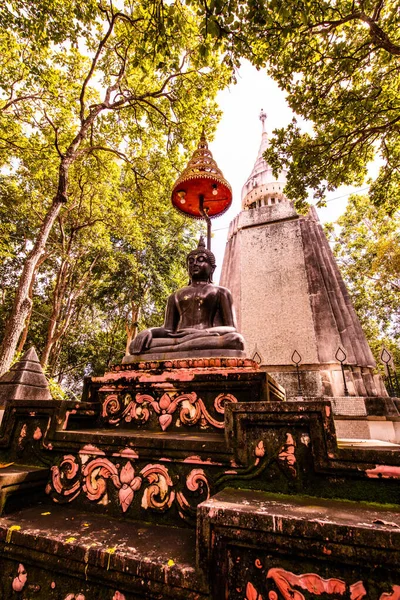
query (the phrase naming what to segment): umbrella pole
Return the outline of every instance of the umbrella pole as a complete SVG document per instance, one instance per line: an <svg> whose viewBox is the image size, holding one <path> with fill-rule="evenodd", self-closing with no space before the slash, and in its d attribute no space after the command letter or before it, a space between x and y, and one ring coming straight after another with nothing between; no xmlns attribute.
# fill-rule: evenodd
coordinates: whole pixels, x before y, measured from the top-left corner
<svg viewBox="0 0 400 600"><path fill-rule="evenodd" d="M206 221L207 225L207 249L211 251L211 220L209 216L208 215L208 209L204 209L204 197L201 193L199 196L199 208L200 212L203 216Z"/></svg>

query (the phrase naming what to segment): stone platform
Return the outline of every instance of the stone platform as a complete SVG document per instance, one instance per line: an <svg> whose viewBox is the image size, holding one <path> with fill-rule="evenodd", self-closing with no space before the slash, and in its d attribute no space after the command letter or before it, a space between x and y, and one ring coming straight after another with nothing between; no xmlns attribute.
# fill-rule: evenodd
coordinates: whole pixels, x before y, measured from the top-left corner
<svg viewBox="0 0 400 600"><path fill-rule="evenodd" d="M341 438L376 439L396 443L400 443L400 400L396 398L384 397L338 397L331 399L337 436Z"/></svg>
<svg viewBox="0 0 400 600"><path fill-rule="evenodd" d="M316 596L357 600L400 600L398 546L400 483L400 448L388 444L363 447L337 442L331 402L286 402L283 390L265 373L240 358L217 363L140 364L136 370L120 365L102 377L87 380L82 402L10 397L3 405L4 414L0 430L0 598L35 600L157 600L167 599L212 600L308 600Z"/></svg>

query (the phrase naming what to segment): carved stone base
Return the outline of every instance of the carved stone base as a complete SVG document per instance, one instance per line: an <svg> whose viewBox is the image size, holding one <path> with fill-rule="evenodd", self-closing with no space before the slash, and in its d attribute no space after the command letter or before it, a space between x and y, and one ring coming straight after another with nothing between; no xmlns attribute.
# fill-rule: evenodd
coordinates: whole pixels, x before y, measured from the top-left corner
<svg viewBox="0 0 400 600"><path fill-rule="evenodd" d="M335 410L350 410L347 398L332 404L326 401L278 402L284 392L269 375L244 358L198 358L140 364L134 369L122 364L102 377L88 379L82 402L12 399L6 404L0 430L0 500L5 500L0 521L0 599L79 600L400 600L400 511L396 508L400 495L400 452L397 446L367 447L337 444L333 419ZM353 411L396 412L399 402L367 398L352 407ZM25 501L36 503L27 509Z"/></svg>
<svg viewBox="0 0 400 600"><path fill-rule="evenodd" d="M184 359L191 360L199 358L246 358L246 352L242 350L225 350L223 351L217 349L213 350L198 350L189 354L188 352L145 353L136 355L126 355L121 362L124 364L134 364L142 362L155 361L165 361L179 359Z"/></svg>

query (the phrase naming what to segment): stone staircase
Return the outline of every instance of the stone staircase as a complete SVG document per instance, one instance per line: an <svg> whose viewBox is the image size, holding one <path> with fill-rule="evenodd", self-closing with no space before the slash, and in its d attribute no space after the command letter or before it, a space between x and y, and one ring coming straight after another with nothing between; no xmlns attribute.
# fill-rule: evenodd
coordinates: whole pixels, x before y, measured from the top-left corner
<svg viewBox="0 0 400 600"><path fill-rule="evenodd" d="M0 599L21 598L44 600L158 600L175 598L193 600L279 600L290 596L273 582L284 580L308 590L308 579L295 578L296 567L312 548L316 585L328 587L329 576L346 571L346 558L351 555L354 566L349 581L368 564L368 551L384 565L400 566L400 558L395 551L400 523L393 508L400 501L400 459L397 445L357 447L349 443L337 444L331 404L327 401L285 402L283 390L265 372L260 372L252 362L238 359L140 364L134 369L120 366L101 377L86 380L82 402L57 402L48 397L12 397L12 382L18 387L28 378L20 370L39 374L37 355L31 350L8 376L3 388L0 379L0 400L4 411L0 432L0 566ZM364 545L362 565L350 540L361 540ZM343 567L318 567L320 558L338 561ZM369 511L365 501L382 503L378 513ZM379 540L363 532L379 525ZM318 522L329 517L328 510L336 511L331 525ZM386 585L397 585L395 576L385 576ZM393 595L388 594L378 600L398 600L400 596ZM349 592L351 600L366 599ZM300 540L306 534L311 546ZM346 539L346 551L339 540Z"/></svg>
<svg viewBox="0 0 400 600"><path fill-rule="evenodd" d="M183 361L165 364L143 364L135 369L120 366L105 375L87 381L83 396L86 400L72 410L66 408L59 420L61 425L53 434L52 449L66 451L52 467L52 477L46 492L57 503L74 503L81 509L117 517L122 516L135 520L180 526L196 526L196 506L218 490L220 479L237 473L238 466L225 438L224 425L225 408L228 404L246 401L265 401L267 397L284 398L284 392L264 373L259 372L253 362L240 359L212 359L212 366L203 359L200 366Z"/></svg>

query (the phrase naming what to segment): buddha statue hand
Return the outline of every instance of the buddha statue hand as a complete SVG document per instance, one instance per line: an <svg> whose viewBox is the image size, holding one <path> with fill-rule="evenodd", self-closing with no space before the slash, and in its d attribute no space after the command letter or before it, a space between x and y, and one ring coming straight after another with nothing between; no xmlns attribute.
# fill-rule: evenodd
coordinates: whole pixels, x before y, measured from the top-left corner
<svg viewBox="0 0 400 600"><path fill-rule="evenodd" d="M163 327L154 327L149 329L144 330L137 335L135 339L131 342L130 351L133 354L139 354L149 349L152 345L155 338L167 338L173 335L171 331Z"/></svg>
<svg viewBox="0 0 400 600"><path fill-rule="evenodd" d="M152 338L152 334L151 329L146 329L139 333L136 337L131 343L130 350L132 354L139 354L143 352L149 348L151 344Z"/></svg>
<svg viewBox="0 0 400 600"><path fill-rule="evenodd" d="M192 339L196 339L201 337L216 336L220 336L222 332L220 330L229 328L219 328L198 330L190 328L179 330L175 332L162 327L145 329L138 334L136 338L131 343L130 350L131 354L140 354L147 351L150 347L166 344L160 340L167 339L171 340L183 338L188 341ZM158 339L158 343L154 341ZM171 341L167 343L174 343Z"/></svg>

